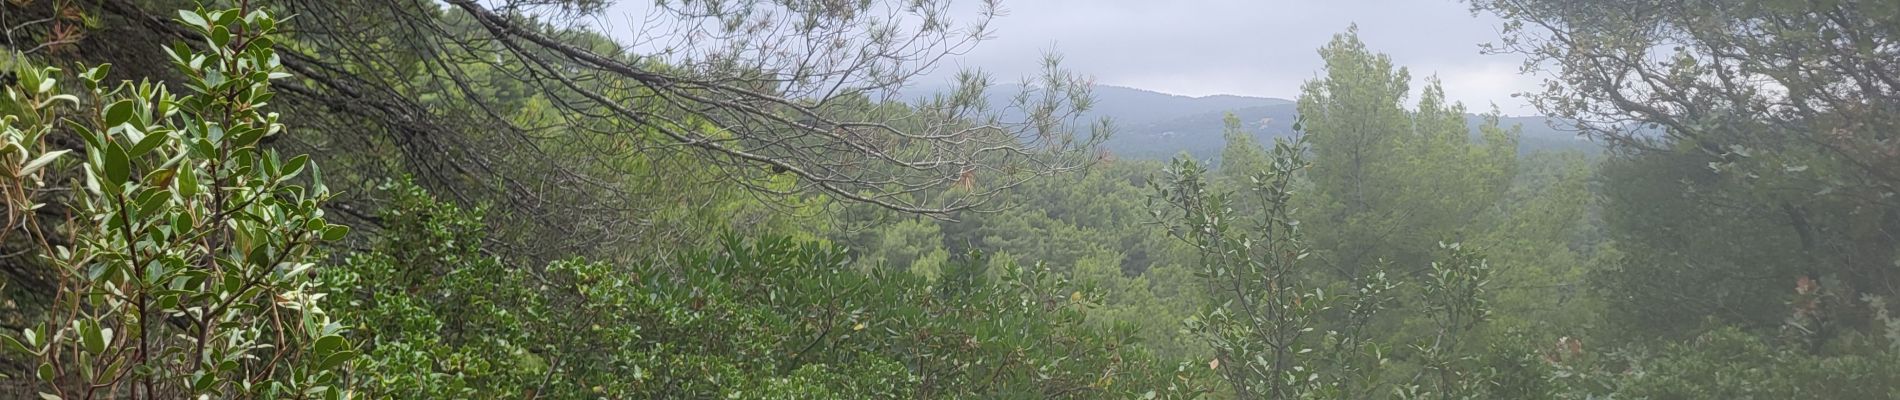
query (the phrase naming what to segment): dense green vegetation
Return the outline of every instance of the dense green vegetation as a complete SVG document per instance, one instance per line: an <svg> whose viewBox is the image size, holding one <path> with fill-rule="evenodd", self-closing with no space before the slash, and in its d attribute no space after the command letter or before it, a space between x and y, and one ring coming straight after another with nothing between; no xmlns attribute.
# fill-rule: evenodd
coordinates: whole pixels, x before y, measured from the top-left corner
<svg viewBox="0 0 1900 400"><path fill-rule="evenodd" d="M1437 78L1414 90L1411 72L1346 30L1318 51L1323 69L1292 103L1240 98L1196 99L1241 109L1218 120L1148 120L1223 141L1217 153L1189 145L1170 158L1101 151L1113 127L1087 118L1141 112L1144 106L1098 105L1085 79L1049 56L1043 76L1000 96L981 74L917 103L895 101L891 86L981 33L983 21L882 29L886 11L936 21L952 9L935 3L661 2L700 45L648 55L592 31L547 21L601 12L601 1L551 0L518 8L471 1L41 1L4 3L9 67L0 113L0 193L7 200L0 261L5 276L0 396L28 398L682 398L1747 399L1900 397L1900 322L1889 311L1900 288L1900 94L1900 47L1900 6L1812 0L1666 4L1646 1L1470 0L1472 7L1507 20L1504 51L1559 72L1537 106L1598 144L1528 145L1527 128L1448 100ZM1293 114L1267 121L1244 110L1265 107Z"/></svg>

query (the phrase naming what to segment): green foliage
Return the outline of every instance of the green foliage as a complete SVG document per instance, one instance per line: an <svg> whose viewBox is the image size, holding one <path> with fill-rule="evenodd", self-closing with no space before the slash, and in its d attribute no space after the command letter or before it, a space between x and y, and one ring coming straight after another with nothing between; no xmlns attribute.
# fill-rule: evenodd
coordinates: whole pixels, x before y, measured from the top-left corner
<svg viewBox="0 0 1900 400"><path fill-rule="evenodd" d="M1178 160L1167 170L1166 179L1154 183L1159 202L1155 215L1170 224L1170 233L1199 249L1202 257L1194 272L1203 280L1216 306L1187 320L1187 330L1206 341L1215 355L1209 366L1220 373L1239 398L1292 398L1325 395L1345 397L1366 393L1365 385L1377 385L1377 367L1385 362L1376 346L1365 342L1359 331L1371 317L1393 299L1388 291L1397 287L1380 273L1367 276L1361 291L1328 296L1325 289L1302 278L1301 265L1310 254L1299 238L1300 223L1291 217L1292 184L1298 172L1306 168L1301 142L1276 142L1270 169L1253 176L1248 198L1258 200L1262 211L1251 230L1239 227L1225 192L1209 186L1203 168L1189 160ZM1337 326L1327 326L1327 313L1340 306L1344 316Z"/></svg>
<svg viewBox="0 0 1900 400"><path fill-rule="evenodd" d="M1484 347L1479 329L1491 318L1490 292L1492 269L1482 254L1455 243L1440 243L1441 257L1410 285L1406 276L1391 277L1376 265L1365 274L1336 283L1329 273L1319 273L1301 234L1306 225L1293 217L1298 178L1309 168L1302 139L1276 141L1266 169L1251 176L1243 196L1259 211L1251 215L1238 214L1229 199L1232 193L1208 182L1205 170L1190 160L1177 160L1166 172L1165 179L1155 182L1157 212L1171 234L1200 250L1201 258L1195 270L1210 298L1208 310L1186 320L1187 331L1206 342L1215 353L1210 363L1239 398L1488 398L1554 391L1545 370L1525 353ZM1404 304L1404 295L1416 295L1417 315L1430 324L1422 342L1405 345L1410 336L1378 332L1391 322L1381 319Z"/></svg>
<svg viewBox="0 0 1900 400"><path fill-rule="evenodd" d="M44 184L43 172L67 168L61 151L45 151L47 134L70 132L84 141L84 157L78 163L83 180L63 203L74 217L48 230L36 230L37 256L58 278L57 293L44 320L5 340L35 366L41 398L143 397L148 398L349 398L343 370L357 352L320 304L326 290L311 278L322 242L340 240L350 229L327 223L319 204L331 196L306 156L285 157L258 147L259 140L285 131L276 114L260 110L272 96L269 80L285 76L271 45L277 19L265 13L234 10L179 12L184 27L204 36L201 52L181 43L168 51L190 94L175 96L163 85L149 82L113 84L104 65L87 70L78 79L89 90L82 95L60 94L57 69L22 71L21 86L8 87L6 126L10 196L32 191ZM41 206L24 197L9 197L9 212ZM292 181L307 173L309 187Z"/></svg>
<svg viewBox="0 0 1900 400"><path fill-rule="evenodd" d="M1430 345L1418 345L1419 361L1435 387L1426 390L1418 385L1400 388L1402 398L1440 397L1445 398L1473 398L1484 392L1490 383L1485 371L1478 356L1473 355L1465 348L1473 342L1472 332L1490 318L1490 308L1486 297L1492 269L1481 254L1465 249L1457 243L1439 245L1447 253L1443 262L1432 262L1430 271L1420 283L1419 302L1424 305L1424 314L1432 321L1433 333Z"/></svg>
<svg viewBox="0 0 1900 400"><path fill-rule="evenodd" d="M1817 266L1801 255L1799 234L1785 225L1787 217L1779 206L1735 199L1723 176L1707 168L1706 158L1693 155L1654 154L1610 159L1602 166L1605 225L1617 254L1591 276L1592 283L1606 301L1608 321L1638 337L1658 336L1678 340L1694 337L1711 321L1757 326L1776 326L1786 314L1784 305L1792 294L1797 278Z"/></svg>
<svg viewBox="0 0 1900 400"><path fill-rule="evenodd" d="M1601 319L1600 301L1588 293L1587 276L1597 263L1605 261L1598 224L1591 212L1597 204L1591 190L1592 164L1579 153L1540 153L1521 158L1518 176L1499 207L1499 212L1486 219L1484 232L1464 243L1485 250L1488 260L1501 267L1493 271L1495 323L1508 329L1529 329L1553 335L1578 335Z"/></svg>
<svg viewBox="0 0 1900 400"><path fill-rule="evenodd" d="M1377 260L1422 260L1437 240L1477 230L1479 216L1494 209L1514 175L1518 127L1500 127L1498 115L1487 116L1475 142L1465 123L1465 110L1462 104L1448 103L1436 78L1425 88L1416 110L1405 110L1411 76L1405 68L1395 68L1388 56L1371 52L1357 37L1356 28L1338 36L1319 52L1326 64L1326 76L1306 83L1299 104L1302 127L1312 142L1314 162L1310 175L1315 195L1302 211L1302 218L1321 223L1311 230L1322 254L1348 277L1360 274L1360 268Z"/></svg>
<svg viewBox="0 0 1900 400"><path fill-rule="evenodd" d="M1618 155L1604 169L1605 225L1616 254L1596 276L1617 331L1631 332L1631 341L1661 336L1675 341L1695 337L1717 326L1734 325L1756 333L1779 326L1779 304L1797 296L1792 290L1802 278L1842 293L1892 295L1900 276L1892 273L1900 222L1900 144L1891 133L1899 122L1893 85L1900 73L1877 61L1900 56L1900 47L1890 46L1900 35L1889 23L1900 11L1894 4L1809 0L1755 0L1654 3L1622 0L1546 1L1472 0L1473 9L1502 17L1504 39L1488 50L1521 55L1532 65L1558 76L1530 98L1545 113L1569 119L1582 134L1614 145ZM1823 312L1838 327L1869 326L1867 310L1854 306ZM1853 329L1820 328L1822 341L1831 341Z"/></svg>
<svg viewBox="0 0 1900 400"><path fill-rule="evenodd" d="M395 201L383 219L394 222L374 252L352 258L345 270L325 277L333 285L360 288L350 296L333 296L330 301L362 309L352 320L366 348L358 368L370 377L364 390L380 397L625 397L860 398L915 397L1126 397L1168 387L1177 377L1119 337L1099 335L1083 326L1087 310L1099 297L1076 290L1045 268L1010 265L992 282L980 257L949 262L933 280L901 271L860 271L849 266L847 252L824 245L781 238L727 239L713 251L695 252L675 260L616 265L570 260L535 268L514 267L479 253L483 230L479 214L438 202L410 184L390 186ZM446 269L417 273L404 269L445 264ZM421 277L413 282L386 278L391 276Z"/></svg>
<svg viewBox="0 0 1900 400"><path fill-rule="evenodd" d="M1892 378L1897 373L1892 352L1883 349L1835 356L1819 356L1775 345L1732 328L1725 328L1708 333L1687 343L1670 345L1655 357L1637 361L1627 379L1618 381L1618 391L1634 398L1718 398L1741 399L1825 398L1890 398L1900 392Z"/></svg>
<svg viewBox="0 0 1900 400"><path fill-rule="evenodd" d="M251 10L181 12L173 23L195 42L151 49L177 71L120 70L169 82L118 83L104 65L75 74L21 64L0 101L0 267L11 296L0 307L27 329L4 337L6 373L46 398L1284 398L1330 399L1899 398L1900 328L1886 301L1900 280L1892 102L1889 58L1893 6L1823 1L1654 4L1641 1L1472 1L1508 20L1505 46L1559 72L1538 103L1616 149L1602 160L1576 154L1518 154L1521 131L1499 115L1469 116L1433 78L1414 96L1411 73L1346 31L1318 52L1327 69L1293 105L1208 97L1247 108L1226 115L1217 169L1185 158L1166 164L1079 153L1105 139L1075 137L1064 116L1092 105L1081 79L1055 68L1010 103L1030 121L1018 124L980 117L984 78L917 105L877 100L862 87L810 99L807 77L903 74L903 69L817 71L772 85L770 65L824 67L781 58L675 65L624 48L602 33L560 28L469 1L411 2L367 9L312 1L268 2L270 7L308 11L287 22ZM93 30L135 13L60 2ZM797 13L825 22L899 3L861 2ZM682 7L719 23L746 20L712 2ZM273 114L271 82L297 72L297 88ZM839 43L887 43L888 38L848 27L832 32ZM1621 63L1653 59L1661 39L1682 44L1661 63ZM600 11L592 0L547 3L564 11ZM315 164L326 170L350 196L332 196ZM364 222L359 241L330 217ZM1249 128L1275 134L1304 132L1266 144ZM769 30L733 30L736 38L771 38ZM1766 92L1736 76L1779 84ZM281 149L326 149L287 158Z"/></svg>
<svg viewBox="0 0 1900 400"><path fill-rule="evenodd" d="M1638 348L1596 355L1559 348L1547 352L1537 365L1549 373L1546 387L1559 389L1557 398L1641 398L1662 399L1695 398L1755 399L1820 398L1858 399L1889 398L1900 392L1893 379L1895 355L1884 340L1865 341L1860 345L1816 354L1782 341L1750 334L1732 326L1713 330L1686 341L1664 343L1653 349Z"/></svg>
<svg viewBox="0 0 1900 400"><path fill-rule="evenodd" d="M942 264L948 262L949 254L942 246L943 241L939 226L933 221L924 221L920 219L911 219L890 224L887 228L875 230L878 237L875 244L867 247L873 252L859 258L859 262L880 267L889 266L903 266L913 273L928 278L937 278L941 273Z"/></svg>
<svg viewBox="0 0 1900 400"><path fill-rule="evenodd" d="M1241 181L1259 171L1267 171L1271 161L1265 151L1243 124L1240 119L1230 112L1225 116L1223 134L1225 141L1220 160L1220 176ZM1245 187L1244 183L1236 182L1236 187Z"/></svg>

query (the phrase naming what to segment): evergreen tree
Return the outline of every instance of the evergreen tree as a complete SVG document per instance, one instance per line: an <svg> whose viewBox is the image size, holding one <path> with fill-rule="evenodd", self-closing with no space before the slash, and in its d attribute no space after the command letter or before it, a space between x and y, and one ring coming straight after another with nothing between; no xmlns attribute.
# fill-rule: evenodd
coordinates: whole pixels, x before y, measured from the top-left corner
<svg viewBox="0 0 1900 400"><path fill-rule="evenodd" d="M1326 65L1325 77L1307 82L1299 102L1302 126L1312 142L1314 164L1309 174L1315 193L1314 203L1302 210L1305 220L1319 223L1310 231L1332 269L1347 277L1356 276L1370 265L1382 262L1418 263L1441 240L1456 241L1472 233L1481 214L1494 210L1514 175L1517 128L1501 128L1496 117L1487 118L1476 137L1466 129L1464 106L1446 101L1442 87L1431 79L1415 111L1404 108L1409 92L1410 72L1393 65L1389 57L1369 51L1353 29L1339 35L1319 52Z"/></svg>

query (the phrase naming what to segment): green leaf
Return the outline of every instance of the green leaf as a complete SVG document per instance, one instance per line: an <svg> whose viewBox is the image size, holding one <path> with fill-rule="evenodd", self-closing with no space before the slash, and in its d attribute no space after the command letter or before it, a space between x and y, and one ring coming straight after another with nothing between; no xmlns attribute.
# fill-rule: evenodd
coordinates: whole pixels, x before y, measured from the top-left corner
<svg viewBox="0 0 1900 400"><path fill-rule="evenodd" d="M170 185L170 180L174 178L175 174L175 170L171 168L165 168L148 172L142 180L145 186L153 188L159 188L161 189ZM146 197L141 197L141 202L143 202Z"/></svg>
<svg viewBox="0 0 1900 400"><path fill-rule="evenodd" d="M114 330L108 327L97 329L102 340L102 344L99 350L101 354L105 350L104 345L112 343L114 336Z"/></svg>
<svg viewBox="0 0 1900 400"><path fill-rule="evenodd" d="M331 369L351 359L356 355L354 351L345 350L334 353L326 357L319 363L318 368L321 369Z"/></svg>
<svg viewBox="0 0 1900 400"><path fill-rule="evenodd" d="M217 89L226 83L228 79L224 73L217 69L208 69L204 71L205 75L204 80L206 89L209 90Z"/></svg>
<svg viewBox="0 0 1900 400"><path fill-rule="evenodd" d="M321 238L326 241L335 241L344 238L351 229L347 226L343 225L329 225L322 233Z"/></svg>
<svg viewBox="0 0 1900 400"><path fill-rule="evenodd" d="M212 12L212 17L217 25L224 26L228 26L234 24L241 17L238 11L234 9L230 10L220 10Z"/></svg>
<svg viewBox="0 0 1900 400"><path fill-rule="evenodd" d="M85 141L88 148L102 148L104 140L100 132L88 128L83 124L77 123L69 120L67 126L72 127L81 139Z"/></svg>
<svg viewBox="0 0 1900 400"><path fill-rule="evenodd" d="M59 157L71 151L69 150L60 150L49 152L40 156L29 162L19 170L16 176L21 177L31 174L49 164Z"/></svg>
<svg viewBox="0 0 1900 400"><path fill-rule="evenodd" d="M186 53L181 53L177 42L172 47L164 47L163 49L167 56L177 65L183 65L187 62L183 58Z"/></svg>
<svg viewBox="0 0 1900 400"><path fill-rule="evenodd" d="M253 51L265 51L271 49L274 45L274 41L268 37L256 37L246 44L247 48Z"/></svg>
<svg viewBox="0 0 1900 400"><path fill-rule="evenodd" d="M129 156L134 158L139 157L155 149L169 139L169 135L162 132L146 135L136 143L129 151Z"/></svg>
<svg viewBox="0 0 1900 400"><path fill-rule="evenodd" d="M124 148L115 141L109 143L104 154L104 163L103 168L104 176L108 182L115 185L125 183L130 179L131 169L129 156Z"/></svg>
<svg viewBox="0 0 1900 400"><path fill-rule="evenodd" d="M165 296L160 296L156 302L154 302L156 310L169 310L175 308L179 303L179 296L175 295L167 295Z"/></svg>
<svg viewBox="0 0 1900 400"><path fill-rule="evenodd" d="M306 154L296 156L286 162L279 172L282 174L282 179L288 179L297 176L307 164L310 157Z"/></svg>
<svg viewBox="0 0 1900 400"><path fill-rule="evenodd" d="M207 36L213 46L220 47L220 48L228 46L232 37L230 31L223 26L216 26L211 28Z"/></svg>
<svg viewBox="0 0 1900 400"><path fill-rule="evenodd" d="M99 375L110 377L115 376L119 376L119 372L123 369L128 361L132 360L132 358L128 357L126 358L122 358L109 364L105 370Z"/></svg>
<svg viewBox="0 0 1900 400"><path fill-rule="evenodd" d="M105 349L106 342L105 335L95 322L82 321L78 326L82 339L82 344L87 352L94 354L103 354Z"/></svg>
<svg viewBox="0 0 1900 400"><path fill-rule="evenodd" d="M325 336L317 340L314 345L314 350L315 354L324 355L328 355L340 349L344 348L347 344L346 340L340 336L332 335L330 336Z"/></svg>
<svg viewBox="0 0 1900 400"><path fill-rule="evenodd" d="M30 68L21 68L16 75L17 83L23 88L37 88L43 78L38 70Z"/></svg>
<svg viewBox="0 0 1900 400"><path fill-rule="evenodd" d="M272 248L269 244L261 244L252 248L247 257L247 261L253 265L267 268L272 267L274 252ZM233 287L229 290L235 292L237 288Z"/></svg>
<svg viewBox="0 0 1900 400"><path fill-rule="evenodd" d="M108 64L100 64L91 68L84 74L85 79L95 82L99 82L104 80L108 74L111 68L111 64L107 63Z"/></svg>
<svg viewBox="0 0 1900 400"><path fill-rule="evenodd" d="M105 113L105 127L114 127L128 122L133 118L135 110L134 104L132 100L120 100L107 106Z"/></svg>
<svg viewBox="0 0 1900 400"><path fill-rule="evenodd" d="M169 191L162 189L150 192L141 202L139 208L139 214L150 216L160 216L163 210L169 205L169 201L171 197Z"/></svg>
<svg viewBox="0 0 1900 400"><path fill-rule="evenodd" d="M238 274L228 274L223 275L222 286L223 293L236 295L234 294L243 286L243 280ZM260 250L264 246L259 246Z"/></svg>
<svg viewBox="0 0 1900 400"><path fill-rule="evenodd" d="M193 156L201 158L209 158L215 156L216 152L216 148L211 139L199 138L188 142L190 150Z"/></svg>
<svg viewBox="0 0 1900 400"><path fill-rule="evenodd" d="M190 165L184 165L175 179L177 186L176 192L183 198L189 199L197 195L200 188L196 177L197 173L196 168Z"/></svg>
<svg viewBox="0 0 1900 400"><path fill-rule="evenodd" d="M265 13L261 8L256 10L252 10L250 13L243 15L243 20L247 23L256 23L262 18L269 18L269 14Z"/></svg>
<svg viewBox="0 0 1900 400"><path fill-rule="evenodd" d="M66 101L75 106L79 105L79 99L75 96L68 94L62 94L49 97L47 103L42 107L52 105L53 102L58 101Z"/></svg>
<svg viewBox="0 0 1900 400"><path fill-rule="evenodd" d="M203 391L209 389L215 382L215 375L205 373L203 370L193 372L192 387L196 390Z"/></svg>
<svg viewBox="0 0 1900 400"><path fill-rule="evenodd" d="M87 168L83 170L85 173L85 186L92 194L99 194L103 193L103 188L99 181L97 174L92 168ZM117 189L115 185L114 189Z"/></svg>
<svg viewBox="0 0 1900 400"><path fill-rule="evenodd" d="M51 364L43 362L38 368L38 377L44 382L53 383L57 376L55 370ZM48 395L42 394L42 398L47 398ZM49 398L57 399L58 397L54 396Z"/></svg>
<svg viewBox="0 0 1900 400"><path fill-rule="evenodd" d="M22 354L32 354L37 351L28 347L18 339L10 335L0 336L0 341L3 341L7 348Z"/></svg>
<svg viewBox="0 0 1900 400"><path fill-rule="evenodd" d="M238 133L238 137L233 140L232 144L239 147L252 145L268 133L268 129L245 129Z"/></svg>
<svg viewBox="0 0 1900 400"><path fill-rule="evenodd" d="M324 183L318 164L313 163L309 165L311 175L312 193L320 197L329 194L329 190Z"/></svg>
<svg viewBox="0 0 1900 400"><path fill-rule="evenodd" d="M180 10L178 13L180 21L200 29L208 29L209 24L204 18L204 17L193 11L185 10Z"/></svg>

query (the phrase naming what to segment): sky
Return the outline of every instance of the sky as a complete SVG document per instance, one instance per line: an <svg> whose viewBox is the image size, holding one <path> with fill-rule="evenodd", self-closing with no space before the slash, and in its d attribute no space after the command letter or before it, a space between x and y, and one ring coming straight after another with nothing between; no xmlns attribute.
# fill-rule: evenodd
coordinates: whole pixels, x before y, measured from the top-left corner
<svg viewBox="0 0 1900 400"><path fill-rule="evenodd" d="M1538 79L1517 74L1521 57L1480 54L1479 44L1499 41L1498 20L1489 16L1474 17L1466 4L1455 0L1004 0L1003 8L1009 13L995 23L994 38L979 45L949 69L968 67L983 69L1006 81L1035 72L1039 55L1052 49L1064 56L1067 67L1095 77L1097 83L1194 96L1228 94L1295 99L1303 82L1315 77L1322 65L1316 50L1356 22L1362 39L1374 51L1390 54L1397 65L1409 67L1416 80L1435 74L1443 81L1449 97L1481 112L1494 103L1508 115L1535 114L1527 103L1509 95L1534 89Z"/></svg>
<svg viewBox="0 0 1900 400"><path fill-rule="evenodd" d="M1053 51L1063 56L1067 68L1094 78L1096 83L1193 96L1230 94L1294 99L1304 81L1314 78L1322 66L1316 51L1338 33L1357 23L1361 38L1372 50L1389 54L1398 65L1410 68L1419 88L1424 78L1435 74L1443 81L1448 96L1477 111L1486 111L1494 104L1508 115L1536 114L1526 102L1510 94L1534 90L1538 78L1518 75L1520 57L1480 54L1479 44L1498 41L1499 20L1488 16L1473 16L1466 4L1457 0L1000 0L1007 14L992 23L993 37L938 68L936 75L916 84L932 86L931 78L941 82L960 69L978 69L989 73L1000 82L1012 82L1037 72L1042 54ZM625 17L638 15L646 0L624 0L607 14Z"/></svg>

